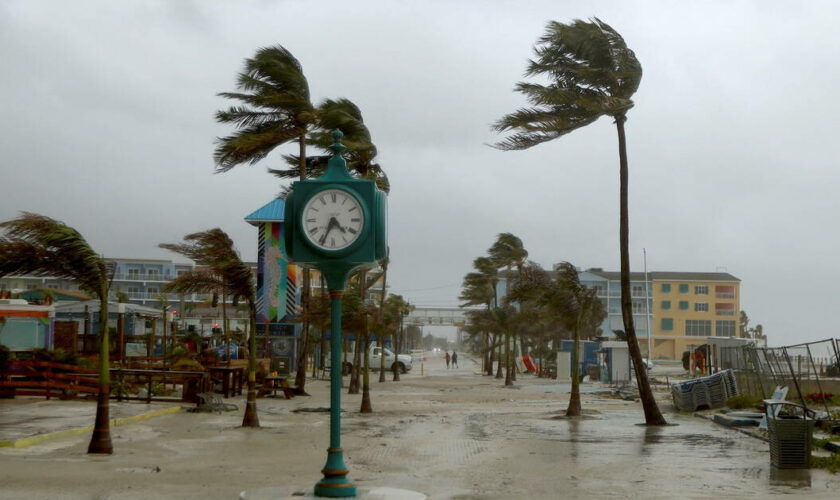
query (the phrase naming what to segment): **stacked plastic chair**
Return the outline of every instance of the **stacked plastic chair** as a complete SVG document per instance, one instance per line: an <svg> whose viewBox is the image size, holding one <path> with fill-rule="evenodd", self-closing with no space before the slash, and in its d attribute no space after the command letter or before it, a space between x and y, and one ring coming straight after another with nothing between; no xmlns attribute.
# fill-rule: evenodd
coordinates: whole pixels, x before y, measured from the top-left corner
<svg viewBox="0 0 840 500"><path fill-rule="evenodd" d="M695 411L701 408L719 408L725 406L728 399L739 394L737 383L732 370L724 370L713 375L673 384L671 390L675 406L682 411Z"/></svg>

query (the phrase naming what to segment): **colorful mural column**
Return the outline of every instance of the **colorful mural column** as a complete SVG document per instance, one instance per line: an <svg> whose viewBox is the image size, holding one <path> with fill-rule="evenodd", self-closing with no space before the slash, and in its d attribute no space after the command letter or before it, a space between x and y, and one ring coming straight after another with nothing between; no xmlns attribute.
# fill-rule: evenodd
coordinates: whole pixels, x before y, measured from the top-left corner
<svg viewBox="0 0 840 500"><path fill-rule="evenodd" d="M301 269L290 262L285 251L283 232L285 228L283 221L284 203L283 199L275 199L246 217L245 220L257 228L258 240L257 285L257 343L261 348L263 357L271 357L273 369L285 373L292 373L296 368L296 361L299 348L300 325L291 321L299 311L301 295L300 285L301 281ZM264 352L267 343L269 353Z"/></svg>

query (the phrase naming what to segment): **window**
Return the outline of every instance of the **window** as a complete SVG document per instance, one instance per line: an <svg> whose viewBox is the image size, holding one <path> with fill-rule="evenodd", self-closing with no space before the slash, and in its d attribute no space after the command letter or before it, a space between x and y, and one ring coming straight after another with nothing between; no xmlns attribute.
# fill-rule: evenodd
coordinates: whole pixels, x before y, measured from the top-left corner
<svg viewBox="0 0 840 500"><path fill-rule="evenodd" d="M695 303L694 311L697 312L708 312L709 310L708 303L703 303L697 302L699 303Z"/></svg>
<svg viewBox="0 0 840 500"><path fill-rule="evenodd" d="M595 290L597 296L604 296L606 291L604 286L602 285L593 285L592 284L591 289Z"/></svg>
<svg viewBox="0 0 840 500"><path fill-rule="evenodd" d="M732 337L736 337L736 322L733 320L717 320L715 327L715 336Z"/></svg>
<svg viewBox="0 0 840 500"><path fill-rule="evenodd" d="M644 303L639 301L633 301L632 304L632 312L635 314L640 314L645 312L644 307Z"/></svg>
<svg viewBox="0 0 840 500"><path fill-rule="evenodd" d="M735 286L715 286L716 298L723 299L735 299Z"/></svg>
<svg viewBox="0 0 840 500"><path fill-rule="evenodd" d="M147 291L147 297L150 298L155 298L158 293L159 293L159 289L155 288L148 288Z"/></svg>
<svg viewBox="0 0 840 500"><path fill-rule="evenodd" d="M683 294L688 293L689 289L689 285L687 284L680 284L679 287L679 292Z"/></svg>
<svg viewBox="0 0 840 500"><path fill-rule="evenodd" d="M661 318L661 330L664 331L672 331L673 329L673 318Z"/></svg>
<svg viewBox="0 0 840 500"><path fill-rule="evenodd" d="M666 310L670 310L671 308L671 302L669 301L662 301L661 304L661 309Z"/></svg>
<svg viewBox="0 0 840 500"><path fill-rule="evenodd" d="M664 293L670 293L671 291L671 284L666 283L661 285L661 292Z"/></svg>
<svg viewBox="0 0 840 500"><path fill-rule="evenodd" d="M139 269L129 269L128 272L128 279L139 279L139 273L140 273Z"/></svg>
<svg viewBox="0 0 840 500"><path fill-rule="evenodd" d="M689 306L689 305L688 301L680 301L679 304L679 309L682 310L688 310Z"/></svg>
<svg viewBox="0 0 840 500"><path fill-rule="evenodd" d="M686 336L699 336L706 337L711 336L711 320L686 320Z"/></svg>
<svg viewBox="0 0 840 500"><path fill-rule="evenodd" d="M640 285L633 285L631 288L631 293L633 297L644 297L645 295L645 291L644 286Z"/></svg>
<svg viewBox="0 0 840 500"><path fill-rule="evenodd" d="M716 315L721 316L735 316L735 304L731 303L715 303L715 309Z"/></svg>
<svg viewBox="0 0 840 500"><path fill-rule="evenodd" d="M709 293L709 287L705 285L696 285L695 288L695 294L702 295L708 295Z"/></svg>
<svg viewBox="0 0 840 500"><path fill-rule="evenodd" d="M157 279L159 275L159 271L156 269L149 269L148 268L147 273L148 278Z"/></svg>

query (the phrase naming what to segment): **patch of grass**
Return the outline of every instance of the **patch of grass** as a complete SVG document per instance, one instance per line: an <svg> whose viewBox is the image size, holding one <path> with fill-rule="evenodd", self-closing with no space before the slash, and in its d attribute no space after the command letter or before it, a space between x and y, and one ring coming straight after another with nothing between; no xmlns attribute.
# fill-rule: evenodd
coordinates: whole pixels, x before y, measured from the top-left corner
<svg viewBox="0 0 840 500"><path fill-rule="evenodd" d="M726 405L732 409L738 409L759 408L762 401L761 397L744 394L734 396L728 399Z"/></svg>
<svg viewBox="0 0 840 500"><path fill-rule="evenodd" d="M840 472L840 454L832 454L829 456L811 456L811 468L817 468L824 469L834 473Z"/></svg>

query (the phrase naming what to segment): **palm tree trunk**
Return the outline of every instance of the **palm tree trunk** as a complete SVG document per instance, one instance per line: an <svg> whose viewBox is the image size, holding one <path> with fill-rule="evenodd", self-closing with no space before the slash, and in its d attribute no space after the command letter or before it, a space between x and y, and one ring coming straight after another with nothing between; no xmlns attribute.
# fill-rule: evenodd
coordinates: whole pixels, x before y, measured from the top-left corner
<svg viewBox="0 0 840 500"><path fill-rule="evenodd" d="M493 346L494 344L494 336L487 331L487 342L486 346L487 352L487 360L486 375L493 376L494 350Z"/></svg>
<svg viewBox="0 0 840 500"><path fill-rule="evenodd" d="M628 166L624 125L627 116L623 115L615 116L618 136L620 163L620 260L621 308L630 355L634 365L634 370L637 380L640 397L645 415L646 425L663 425L667 424L658 407L648 381L646 367L642 362L642 357L633 321L630 287L629 242L628 178Z"/></svg>
<svg viewBox="0 0 840 500"><path fill-rule="evenodd" d="M511 361L511 380L515 382L516 380L516 375L518 370L518 366L516 362L517 358L517 348L516 335L512 333L510 337L511 341L510 355Z"/></svg>
<svg viewBox="0 0 840 500"><path fill-rule="evenodd" d="M505 359L505 385L508 386L513 385L512 375L511 370L512 369L511 364L510 341L510 334L505 332L504 337Z"/></svg>
<svg viewBox="0 0 840 500"><path fill-rule="evenodd" d="M503 361L503 346L502 342L503 334L496 334L496 339L498 346L498 356L497 369L495 377L496 379L500 379L504 378L504 373L503 371L505 364Z"/></svg>
<svg viewBox="0 0 840 500"><path fill-rule="evenodd" d="M227 366L231 365L230 339L229 335L227 322L226 303L226 291L223 287L221 299L222 301L222 320L223 338L226 344L226 350Z"/></svg>
<svg viewBox="0 0 840 500"><path fill-rule="evenodd" d="M399 353L401 351L399 349L404 338L404 317L400 311L400 330L394 343L394 349L395 353ZM400 381L400 376L398 364L394 363L392 366L392 372L393 374L392 381Z"/></svg>
<svg viewBox="0 0 840 500"><path fill-rule="evenodd" d="M310 336L310 325L308 313L310 304L311 292L311 275L309 269L303 269L303 278L301 296L301 306L304 319L301 330L301 347L295 380L295 385L305 396L306 370L306 363L309 356ZM300 181L306 180L307 176L306 151L306 134L302 133L299 137L299 159Z"/></svg>
<svg viewBox="0 0 840 500"><path fill-rule="evenodd" d="M256 402L256 305L253 299L248 299L250 331L249 336L248 382L247 398L242 427L260 427Z"/></svg>
<svg viewBox="0 0 840 500"><path fill-rule="evenodd" d="M107 284L103 283L100 290L100 329L99 390L97 401L94 430L89 444L88 453L93 454L112 454L113 450L110 432L109 405L110 391L108 311L108 301Z"/></svg>
<svg viewBox="0 0 840 500"><path fill-rule="evenodd" d="M574 338L572 358L571 381L571 393L568 407L566 412L566 416L581 416L580 388L579 383L580 378L579 374L579 370L580 322L580 317L577 318L574 329Z"/></svg>
<svg viewBox="0 0 840 500"><path fill-rule="evenodd" d="M369 413L373 412L370 397L369 357L369 338L367 334L365 334L364 346L364 361L362 383L362 398L360 410L360 413Z"/></svg>
<svg viewBox="0 0 840 500"><path fill-rule="evenodd" d="M386 382L385 370L385 366L384 343L384 334L381 335L382 340L379 341L380 353L380 358L379 383Z"/></svg>

